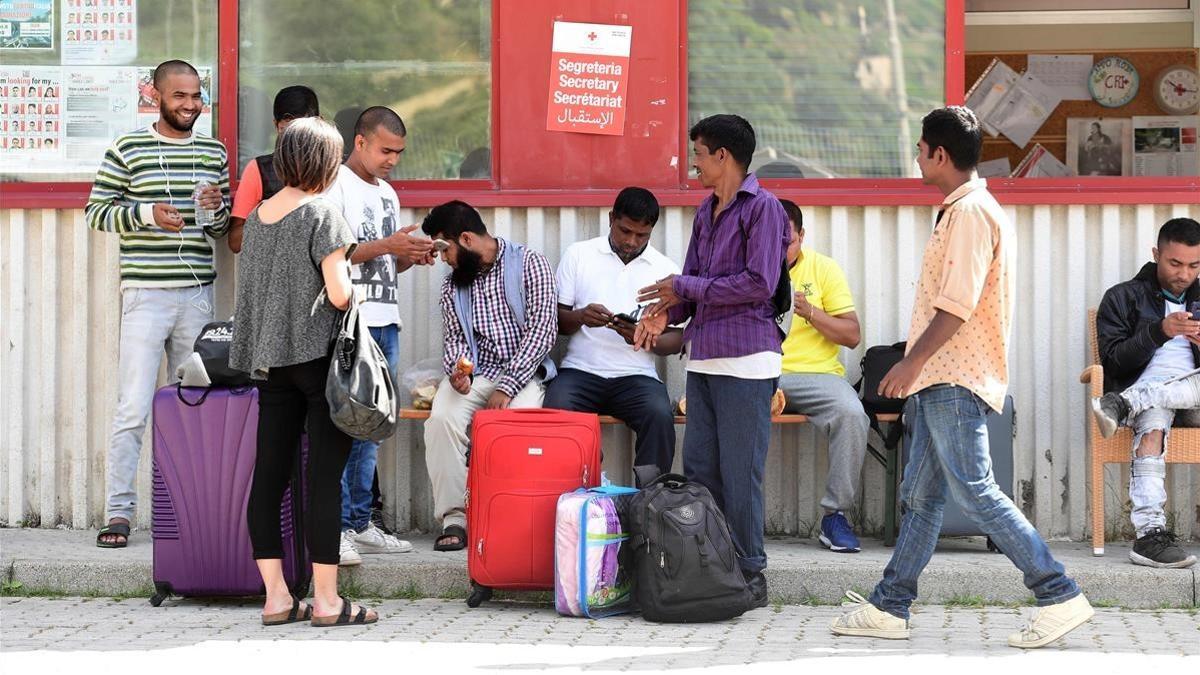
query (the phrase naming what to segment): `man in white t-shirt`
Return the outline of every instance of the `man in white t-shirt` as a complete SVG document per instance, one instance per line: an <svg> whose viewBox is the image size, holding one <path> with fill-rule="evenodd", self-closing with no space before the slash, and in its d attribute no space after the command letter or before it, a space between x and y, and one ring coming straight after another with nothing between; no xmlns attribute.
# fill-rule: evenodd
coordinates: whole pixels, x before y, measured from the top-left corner
<svg viewBox="0 0 1200 675"><path fill-rule="evenodd" d="M656 465L661 473L671 472L675 446L673 407L667 391L657 373L653 354L633 349L633 334L638 316L637 290L680 271L678 266L648 243L661 209L652 192L635 186L621 190L609 215L609 231L605 235L570 245L557 269L558 333L572 336L557 376L549 382L542 407L612 415L624 421L637 435L634 465ZM682 345L680 330L671 330L662 334L653 352L662 356L679 352Z"/></svg>
<svg viewBox="0 0 1200 675"><path fill-rule="evenodd" d="M1134 278L1108 289L1100 305L1096 317L1098 349L1107 393L1092 403L1102 436L1111 437L1119 424L1127 424L1134 430L1129 490L1132 523L1137 536L1129 556L1134 564L1160 568L1190 567L1197 559L1181 547L1166 523L1165 456L1168 437L1177 412L1200 408L1200 376L1191 374L1200 364L1200 322L1194 319L1195 306L1200 302L1200 223L1190 218L1174 218L1161 227L1151 263L1147 263Z"/></svg>
<svg viewBox="0 0 1200 675"><path fill-rule="evenodd" d="M358 291L365 300L358 311L388 361L394 379L397 375L401 321L397 301L397 275L415 264L433 264L432 240L410 234L418 225L398 228L399 197L386 180L405 148L406 128L400 117L388 107L374 106L362 112L355 125L353 147L334 184L325 197L339 207L359 242L352 256L352 278ZM411 551L411 545L388 534L374 524L371 517L378 442L355 440L343 476L341 565L361 564L361 553L392 553Z"/></svg>

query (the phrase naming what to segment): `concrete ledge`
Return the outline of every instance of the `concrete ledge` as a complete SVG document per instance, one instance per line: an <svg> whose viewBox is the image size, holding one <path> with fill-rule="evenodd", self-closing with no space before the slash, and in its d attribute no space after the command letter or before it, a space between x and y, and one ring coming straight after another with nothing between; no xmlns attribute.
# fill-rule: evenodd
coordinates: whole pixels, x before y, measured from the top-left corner
<svg viewBox="0 0 1200 675"><path fill-rule="evenodd" d="M6 581L20 582L22 587L14 593L49 593L71 595L149 596L151 590L151 545L148 531L135 531L128 549L108 550L94 547L95 531L0 529L0 560ZM768 538L769 586L772 601L787 604L837 604L847 589L868 593L882 574L892 551L876 540L865 540L862 554L833 554L811 539ZM1050 547L1094 604L1135 608L1196 607L1200 583L1195 569L1161 570L1135 566L1128 562L1129 545L1109 544L1105 557L1093 557L1088 543L1054 542ZM1003 555L987 552L982 538L943 539L921 582L919 601L928 604L1030 604L1033 598L1022 583L1021 575ZM465 552L434 553L431 535L411 534L415 550L406 554L364 556L364 563L339 575L350 592L361 597L461 597L469 591Z"/></svg>

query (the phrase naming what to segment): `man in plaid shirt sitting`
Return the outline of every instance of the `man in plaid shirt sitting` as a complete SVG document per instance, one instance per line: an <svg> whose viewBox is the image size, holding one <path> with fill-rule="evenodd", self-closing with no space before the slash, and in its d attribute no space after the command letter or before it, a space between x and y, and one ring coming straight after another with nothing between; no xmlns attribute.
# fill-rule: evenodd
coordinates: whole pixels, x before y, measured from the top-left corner
<svg viewBox="0 0 1200 675"><path fill-rule="evenodd" d="M542 405L546 382L555 376L554 364L548 357L557 333L556 292L553 271L543 254L502 238L490 236L477 210L462 201L452 201L434 208L423 221L422 230L428 235L449 243L440 256L453 270L443 281L440 300L444 340L443 368L447 377L439 384L425 428L426 462L432 484L435 516L442 520L442 530L433 548L438 551L460 550L466 546L465 516L466 454L469 442L468 430L475 412L482 408L534 408Z"/></svg>

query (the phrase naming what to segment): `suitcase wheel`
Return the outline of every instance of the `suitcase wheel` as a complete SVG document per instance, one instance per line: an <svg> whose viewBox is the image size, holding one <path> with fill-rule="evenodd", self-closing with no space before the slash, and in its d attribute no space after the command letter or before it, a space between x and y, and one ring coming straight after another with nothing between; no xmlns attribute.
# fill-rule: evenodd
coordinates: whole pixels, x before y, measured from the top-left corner
<svg viewBox="0 0 1200 675"><path fill-rule="evenodd" d="M472 582L473 591L467 598L467 605L471 608L477 608L483 602L491 599L493 594L492 589Z"/></svg>
<svg viewBox="0 0 1200 675"><path fill-rule="evenodd" d="M155 607L159 607L165 599L171 595L171 587L169 583L163 582L155 582L155 592L149 600L150 604Z"/></svg>
<svg viewBox="0 0 1200 675"><path fill-rule="evenodd" d="M987 537L986 542L987 548L990 552L997 553L1003 553L1000 549L993 541L990 537Z"/></svg>

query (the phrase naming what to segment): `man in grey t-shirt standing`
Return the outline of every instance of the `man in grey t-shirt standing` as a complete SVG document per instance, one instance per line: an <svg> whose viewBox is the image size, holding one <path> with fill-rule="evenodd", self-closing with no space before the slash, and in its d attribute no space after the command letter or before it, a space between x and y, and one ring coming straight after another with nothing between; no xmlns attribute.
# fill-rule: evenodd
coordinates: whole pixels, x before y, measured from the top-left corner
<svg viewBox="0 0 1200 675"><path fill-rule="evenodd" d="M432 240L410 234L417 226L398 228L398 197L386 179L405 149L406 129L400 117L388 107L374 106L365 110L356 121L353 148L326 197L342 211L359 243L352 257L352 275L356 288L366 298L359 312L387 360L395 379L398 368L400 320L397 298L397 274L416 264L433 264ZM384 532L371 521L378 442L356 440L343 474L341 565L360 565L362 553L394 553L410 551L411 545Z"/></svg>

